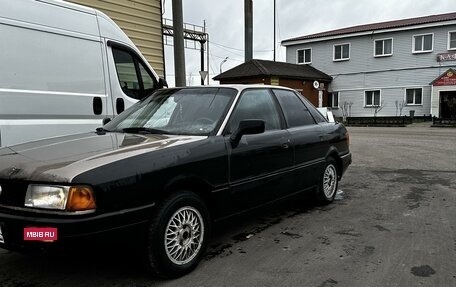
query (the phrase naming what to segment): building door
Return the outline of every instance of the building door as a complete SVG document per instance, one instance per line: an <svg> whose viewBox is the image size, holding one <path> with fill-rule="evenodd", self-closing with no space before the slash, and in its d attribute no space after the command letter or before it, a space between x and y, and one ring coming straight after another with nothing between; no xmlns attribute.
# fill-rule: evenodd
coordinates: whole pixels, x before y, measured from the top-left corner
<svg viewBox="0 0 456 287"><path fill-rule="evenodd" d="M445 92L440 92L440 114L441 118L456 119L456 91L443 91Z"/></svg>

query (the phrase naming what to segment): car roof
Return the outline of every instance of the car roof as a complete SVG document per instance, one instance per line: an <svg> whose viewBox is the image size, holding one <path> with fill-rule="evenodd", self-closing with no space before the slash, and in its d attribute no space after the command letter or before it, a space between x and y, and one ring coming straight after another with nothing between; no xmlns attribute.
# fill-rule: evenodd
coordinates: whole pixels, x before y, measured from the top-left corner
<svg viewBox="0 0 456 287"><path fill-rule="evenodd" d="M238 91L242 91L246 89L257 88L278 89L282 89L286 90L295 91L296 90L287 87L272 85L252 84L224 84L220 85L214 85L196 86L178 87L174 87L177 88L181 89L202 88L230 88L238 90Z"/></svg>

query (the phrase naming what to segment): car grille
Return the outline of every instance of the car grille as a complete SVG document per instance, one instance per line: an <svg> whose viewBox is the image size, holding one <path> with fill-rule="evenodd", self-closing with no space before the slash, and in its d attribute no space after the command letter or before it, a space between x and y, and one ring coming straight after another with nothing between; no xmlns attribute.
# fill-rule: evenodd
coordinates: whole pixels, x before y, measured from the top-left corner
<svg viewBox="0 0 456 287"><path fill-rule="evenodd" d="M0 199L0 205L9 206L23 207L26 193L28 185L29 184L25 182L9 181L0 181L1 190Z"/></svg>

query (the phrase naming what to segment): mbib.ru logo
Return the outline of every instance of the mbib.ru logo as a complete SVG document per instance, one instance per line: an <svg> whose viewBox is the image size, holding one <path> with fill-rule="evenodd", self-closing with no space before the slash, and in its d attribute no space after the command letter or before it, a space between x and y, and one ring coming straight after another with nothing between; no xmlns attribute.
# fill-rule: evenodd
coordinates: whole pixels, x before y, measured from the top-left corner
<svg viewBox="0 0 456 287"><path fill-rule="evenodd" d="M57 240L57 228L40 228L31 227L27 228L24 228L24 240L39 241L53 241Z"/></svg>

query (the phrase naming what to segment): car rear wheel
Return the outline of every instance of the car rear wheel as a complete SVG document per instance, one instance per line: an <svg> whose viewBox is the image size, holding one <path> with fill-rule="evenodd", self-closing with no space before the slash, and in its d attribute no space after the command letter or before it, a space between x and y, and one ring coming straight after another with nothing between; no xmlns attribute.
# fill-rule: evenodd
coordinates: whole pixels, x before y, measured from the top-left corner
<svg viewBox="0 0 456 287"><path fill-rule="evenodd" d="M338 171L336 161L331 157L327 159L325 167L321 176L319 189L318 194L318 199L321 203L325 204L329 204L333 201L337 191L338 185Z"/></svg>
<svg viewBox="0 0 456 287"><path fill-rule="evenodd" d="M148 266L154 275L164 278L174 278L179 277L189 272L194 269L202 258L207 244L207 240L209 232L209 215L204 203L199 196L191 192L185 191L173 195L161 203L155 214L151 220L147 237L147 260Z"/></svg>

